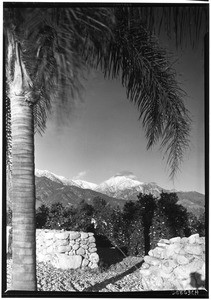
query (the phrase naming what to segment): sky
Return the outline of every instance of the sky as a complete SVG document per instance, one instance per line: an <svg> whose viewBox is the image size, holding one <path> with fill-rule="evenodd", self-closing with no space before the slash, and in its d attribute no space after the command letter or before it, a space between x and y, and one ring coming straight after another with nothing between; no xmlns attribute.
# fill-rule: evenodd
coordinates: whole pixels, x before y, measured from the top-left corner
<svg viewBox="0 0 211 300"><path fill-rule="evenodd" d="M174 65L180 85L188 95L184 99L186 106L189 110L192 120L190 143L190 148L186 153L179 171L173 181L169 179L170 170L163 159L163 153L159 151L159 144L149 150L146 149L147 141L140 121L138 121L139 114L135 106L127 100L125 90L122 86L120 80L105 80L100 71L92 71L84 84L83 101L78 101L74 110L70 115L69 121L63 125L58 125L53 116L48 119L47 128L43 136L35 135L35 168L43 170L48 170L58 175L64 176L70 179L80 179L99 184L116 174L131 174L143 182L155 182L160 186L167 189L173 189L185 191L196 191L204 193L204 110L204 67L203 52L201 47L194 49L189 47L182 49L176 50L171 40L163 39L160 43L175 54Z"/></svg>

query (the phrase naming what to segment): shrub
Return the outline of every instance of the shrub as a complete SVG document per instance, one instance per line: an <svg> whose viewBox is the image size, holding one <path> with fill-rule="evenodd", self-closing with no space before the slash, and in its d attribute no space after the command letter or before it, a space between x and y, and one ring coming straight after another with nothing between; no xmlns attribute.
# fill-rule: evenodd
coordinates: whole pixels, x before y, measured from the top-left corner
<svg viewBox="0 0 211 300"><path fill-rule="evenodd" d="M43 205L41 205L36 211L36 228L45 228L47 220L49 217L49 208L47 206Z"/></svg>

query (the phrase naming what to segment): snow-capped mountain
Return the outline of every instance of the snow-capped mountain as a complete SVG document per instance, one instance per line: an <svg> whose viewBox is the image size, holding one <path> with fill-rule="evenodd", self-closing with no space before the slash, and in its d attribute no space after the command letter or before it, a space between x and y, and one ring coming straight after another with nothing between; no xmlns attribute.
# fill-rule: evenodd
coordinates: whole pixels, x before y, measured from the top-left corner
<svg viewBox="0 0 211 300"><path fill-rule="evenodd" d="M74 185L78 186L77 183L76 183L72 180L68 179L63 176L57 175L49 171L45 170L43 170L35 169L35 176L40 177L45 177L53 181L58 183L62 183L64 185Z"/></svg>
<svg viewBox="0 0 211 300"><path fill-rule="evenodd" d="M43 204L49 206L53 203L61 202L64 206L69 205L77 205L81 200L85 200L88 203L92 203L93 199L97 197L101 198L113 206L123 207L126 201L132 200L135 201L139 193L149 194L150 193L157 197L158 197L162 191L167 192L172 192L161 188L155 182L145 183L140 181L134 176L120 175L116 175L98 185L96 184L81 180L71 180L48 171L38 170L36 169L35 173L36 177L35 179L36 187L36 208ZM179 199L178 204L182 204L190 211L199 216L204 210L204 195L196 192L177 192Z"/></svg>
<svg viewBox="0 0 211 300"><path fill-rule="evenodd" d="M86 189L96 190L98 186L97 184L81 180L77 179L79 180L72 180L73 183L77 186L81 188Z"/></svg>
<svg viewBox="0 0 211 300"><path fill-rule="evenodd" d="M115 198L119 198L126 199L128 195L128 192L124 192L132 189L138 193L143 192L143 185L144 183L137 180L131 179L130 177L119 175L117 175L110 178L99 185L96 190L107 195Z"/></svg>
<svg viewBox="0 0 211 300"><path fill-rule="evenodd" d="M135 178L131 178L131 176L121 175L117 175L113 176L107 180L98 185L94 183L89 182L82 180L72 180L68 179L63 176L60 176L46 170L35 169L35 175L38 177L45 177L57 183L62 183L63 185L74 186L84 189L88 189L102 193L110 197L121 199L126 199L136 200L137 196L140 192L148 194L151 193L158 196L162 189L154 183L145 183L140 181Z"/></svg>

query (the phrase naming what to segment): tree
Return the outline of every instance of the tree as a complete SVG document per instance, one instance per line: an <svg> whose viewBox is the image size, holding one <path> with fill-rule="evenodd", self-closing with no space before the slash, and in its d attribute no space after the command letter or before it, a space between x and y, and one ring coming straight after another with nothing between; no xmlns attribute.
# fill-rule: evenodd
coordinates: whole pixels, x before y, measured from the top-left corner
<svg viewBox="0 0 211 300"><path fill-rule="evenodd" d="M66 230L72 230L88 232L93 230L93 226L91 222L92 214L93 210L92 206L85 202L85 200L81 200L79 204L75 207L72 208L68 211L64 211L63 218L65 218L66 222L64 222L63 228Z"/></svg>
<svg viewBox="0 0 211 300"><path fill-rule="evenodd" d="M64 221L63 217L65 209L65 208L60 202L52 204L49 210L47 218L45 225L46 228L54 229L58 230L63 228L62 227Z"/></svg>
<svg viewBox="0 0 211 300"><path fill-rule="evenodd" d="M113 77L121 76L122 82L126 89L128 98L138 106L145 130L149 148L162 137L161 146L166 148L172 176L182 159L184 151L188 145L188 138L190 127L188 113L182 101L182 94L176 82L174 73L166 57L166 51L160 49L158 45L135 14L136 9L128 7L65 7L35 7L29 8L14 4L4 3L4 40L6 64L7 95L10 101L11 115L12 196L13 224L13 253L12 290L36 290L35 213L34 147L34 131L42 132L45 128L47 116L53 103L63 103L69 98L73 99L80 86L80 75L85 66L100 67L106 76Z"/></svg>
<svg viewBox="0 0 211 300"><path fill-rule="evenodd" d="M45 228L45 225L47 221L49 213L49 208L46 206L45 205L41 205L36 211L36 228Z"/></svg>
<svg viewBox="0 0 211 300"><path fill-rule="evenodd" d="M140 193L138 196L138 205L140 208L140 214L144 231L144 239L145 251L145 255L147 255L147 254L150 249L150 227L152 226L152 222L154 215L155 210L157 206L156 201L156 200L153 195L150 194L148 195Z"/></svg>
<svg viewBox="0 0 211 300"><path fill-rule="evenodd" d="M179 199L176 193L166 193L162 192L160 196L159 205L163 213L167 218L167 223L166 225L170 227L172 232L173 236L189 236L191 233L188 224L188 216L187 209L177 203Z"/></svg>

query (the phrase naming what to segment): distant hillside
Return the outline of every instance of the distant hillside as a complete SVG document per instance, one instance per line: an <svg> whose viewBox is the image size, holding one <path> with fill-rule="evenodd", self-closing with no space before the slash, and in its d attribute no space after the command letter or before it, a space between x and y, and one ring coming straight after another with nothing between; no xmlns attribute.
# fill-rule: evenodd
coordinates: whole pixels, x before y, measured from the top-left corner
<svg viewBox="0 0 211 300"><path fill-rule="evenodd" d="M154 183L143 183L140 189L140 185L135 185L129 186L128 183L124 186L122 185L122 180L115 181L115 189L113 181L110 188L108 184L104 185L104 193L94 190L79 187L79 186L67 184L66 181L64 184L57 180L52 180L52 178L43 176L36 177L36 208L43 204L47 206L51 206L51 204L58 202L62 203L65 206L76 205L83 199L91 204L93 199L96 197L99 197L104 199L113 206L117 206L117 205L121 208L124 206L125 202L130 200L134 201L137 200L137 196L140 192L149 193L153 193L157 198L162 191L169 192L161 188ZM178 197L179 199L178 203L184 206L190 212L194 213L198 218L204 211L204 195L196 192L177 192ZM121 187L122 188L118 189L118 181L121 181ZM122 198L116 198L117 195ZM103 186L101 185L101 191Z"/></svg>
<svg viewBox="0 0 211 300"><path fill-rule="evenodd" d="M162 188L155 183L154 182L148 183L141 182L135 179L124 176L114 176L98 185L80 180L69 180L62 176L59 176L48 171L44 171L36 170L35 182L36 186L36 209L43 204L50 206L54 203L59 202L66 206L77 205L82 200L84 200L91 204L93 199L96 197L100 197L107 201L110 205L122 208L127 201L137 201L137 196L140 192L148 194L150 193L157 197L158 197L162 191L167 192L172 192ZM205 211L205 195L193 191L187 192L176 192L179 199L178 203L184 206L188 211L193 213L198 217ZM8 199L7 206L11 206L10 200Z"/></svg>
<svg viewBox="0 0 211 300"><path fill-rule="evenodd" d="M83 199L92 204L92 200L96 197L101 197L113 206L118 206L123 207L126 200L122 199L121 200L107 196L107 195L89 189L85 189L75 186L64 185L61 183L55 182L48 178L44 177L36 177L35 183L36 185L36 208L44 204L47 206L50 206L54 203L59 202L66 206L72 205L76 205Z"/></svg>
<svg viewBox="0 0 211 300"><path fill-rule="evenodd" d="M200 216L205 210L205 197L204 195L194 191L189 191L191 192L177 192L178 197L179 199L178 204L180 204L184 206L187 210L193 213L197 216Z"/></svg>

